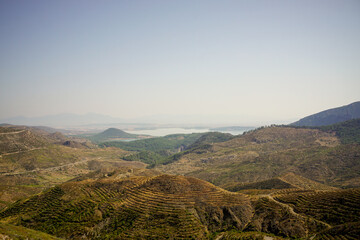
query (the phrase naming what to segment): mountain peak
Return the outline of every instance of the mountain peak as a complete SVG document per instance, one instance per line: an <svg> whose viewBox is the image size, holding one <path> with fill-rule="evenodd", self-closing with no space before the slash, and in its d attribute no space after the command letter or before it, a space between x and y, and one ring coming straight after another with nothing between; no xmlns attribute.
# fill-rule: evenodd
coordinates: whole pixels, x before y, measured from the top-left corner
<svg viewBox="0 0 360 240"><path fill-rule="evenodd" d="M291 124L291 125L300 126L322 126L334 124L340 122L342 122L353 119L360 118L360 101L358 101L348 105L340 107L330 109L311 115L301 119L298 121Z"/></svg>
<svg viewBox="0 0 360 240"><path fill-rule="evenodd" d="M119 129L115 128L109 128L104 131L91 137L91 140L95 142L102 142L119 139L133 139L138 137L139 136L135 134L131 134Z"/></svg>

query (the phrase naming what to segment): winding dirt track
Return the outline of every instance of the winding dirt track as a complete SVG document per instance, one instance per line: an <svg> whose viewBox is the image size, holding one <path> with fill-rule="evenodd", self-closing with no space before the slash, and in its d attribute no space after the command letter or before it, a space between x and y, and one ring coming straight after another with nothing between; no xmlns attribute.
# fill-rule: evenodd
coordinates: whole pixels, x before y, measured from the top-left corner
<svg viewBox="0 0 360 240"><path fill-rule="evenodd" d="M4 156L9 155L20 153L23 153L35 150L44 149L45 149L44 147L40 147L38 148L34 148L26 150L16 151L17 152L4 153L0 155L0 157Z"/></svg>
<svg viewBox="0 0 360 240"><path fill-rule="evenodd" d="M0 159L3 156L15 154L25 152L31 151L39 149L43 149L43 147L38 147L40 148L34 148L25 150L21 150L19 151L6 153L0 154ZM27 131L26 129L23 130L11 132L0 133L0 135L9 135L21 133Z"/></svg>
<svg viewBox="0 0 360 240"><path fill-rule="evenodd" d="M19 130L21 131L11 132L0 133L0 135L7 135L20 133L25 131L27 130Z"/></svg>
<svg viewBox="0 0 360 240"><path fill-rule="evenodd" d="M304 216L295 212L293 208L289 205L281 202L275 199L269 194L270 195L262 195L260 196L268 198L271 201L273 201L282 206L288 209L290 213L303 218ZM316 221L321 223L325 225L329 228L333 227L327 223L324 222L319 220L313 219Z"/></svg>
<svg viewBox="0 0 360 240"><path fill-rule="evenodd" d="M13 175L18 175L30 173L37 172L55 171L61 169L63 167L72 167L79 164L85 163L94 159L86 159L84 160L83 160L76 162L65 164L53 167L37 169L27 171L19 172L4 173L0 173L0 175L6 176ZM100 159L99 157L98 159Z"/></svg>

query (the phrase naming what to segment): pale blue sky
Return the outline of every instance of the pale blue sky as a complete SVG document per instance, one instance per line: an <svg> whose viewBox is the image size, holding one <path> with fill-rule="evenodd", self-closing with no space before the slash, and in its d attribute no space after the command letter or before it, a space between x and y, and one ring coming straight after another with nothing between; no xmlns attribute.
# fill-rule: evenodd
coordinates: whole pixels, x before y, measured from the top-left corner
<svg viewBox="0 0 360 240"><path fill-rule="evenodd" d="M273 121L295 119L323 110L348 104L360 100L360 0L321 0L207 1L129 1L36 1L0 0L0 118L19 116L37 116L62 113L83 113L92 112L123 118L135 118L154 115L185 116L216 116L241 124L256 121Z"/></svg>

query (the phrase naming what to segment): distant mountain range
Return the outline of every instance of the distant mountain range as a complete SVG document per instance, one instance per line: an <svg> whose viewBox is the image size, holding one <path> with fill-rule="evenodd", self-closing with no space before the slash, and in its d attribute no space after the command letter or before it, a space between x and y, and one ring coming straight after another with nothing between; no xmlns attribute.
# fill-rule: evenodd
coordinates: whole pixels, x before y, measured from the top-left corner
<svg viewBox="0 0 360 240"><path fill-rule="evenodd" d="M86 125L93 124L106 124L124 122L123 119L116 118L100 114L90 113L85 114L81 115L77 114L63 113L65 114L50 115L38 117L24 117L22 116L4 119L0 119L0 123L7 123L17 125L30 125L28 126L41 125L55 127L69 127Z"/></svg>
<svg viewBox="0 0 360 240"><path fill-rule="evenodd" d="M133 118L119 118L101 114L93 113L82 114L64 113L63 114L49 115L34 117L28 117L20 116L0 119L0 124L26 125L27 126L45 126L58 128L73 129L78 128L95 130L93 129L101 130L112 127L124 129L125 128L138 129L164 127L174 128L179 127L195 128L198 127L217 127L222 124L226 126L230 120L225 121L227 117L214 115L184 116L185 115L169 116L158 115ZM229 130L236 128L237 132L239 127L231 127L232 129L227 129ZM235 120L230 123L234 124ZM232 119L236 119L236 117L232 117ZM218 128L213 130L218 131Z"/></svg>
<svg viewBox="0 0 360 240"><path fill-rule="evenodd" d="M309 116L303 118L298 121L291 124L291 125L298 126L322 126L329 125L349 120L353 119L360 118L360 101L359 101L348 105L336 108L326 110Z"/></svg>

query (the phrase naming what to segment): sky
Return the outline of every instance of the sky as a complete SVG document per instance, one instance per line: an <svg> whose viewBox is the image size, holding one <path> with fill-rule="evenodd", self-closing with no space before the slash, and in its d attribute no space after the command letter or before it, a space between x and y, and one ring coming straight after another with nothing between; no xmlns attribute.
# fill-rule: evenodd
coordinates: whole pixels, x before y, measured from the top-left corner
<svg viewBox="0 0 360 240"><path fill-rule="evenodd" d="M0 119L18 116L34 117L64 113L97 113L124 119L158 119L197 121L210 119L248 125L254 122L283 122L295 120L320 111L349 104L360 100L360 1L356 0L285 0L187 1L127 0L119 1L63 0L59 1L37 0L0 0Z"/></svg>

